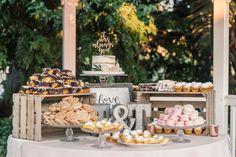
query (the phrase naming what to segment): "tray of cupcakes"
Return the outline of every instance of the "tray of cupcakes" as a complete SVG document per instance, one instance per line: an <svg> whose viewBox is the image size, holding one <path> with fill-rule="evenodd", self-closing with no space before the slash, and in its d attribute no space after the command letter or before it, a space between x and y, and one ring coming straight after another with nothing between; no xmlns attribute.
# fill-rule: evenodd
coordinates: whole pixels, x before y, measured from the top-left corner
<svg viewBox="0 0 236 157"><path fill-rule="evenodd" d="M170 139L170 138L162 136L163 135L152 134L147 130L141 131L143 130L132 130L130 131L126 129L122 131L124 132L116 132L112 134L105 134L105 137L106 141L114 143L119 143L130 147L149 146L161 146L166 145L172 143L172 142Z"/></svg>
<svg viewBox="0 0 236 157"><path fill-rule="evenodd" d="M209 92L213 90L213 84L210 82L179 82L172 80L161 80L156 83L144 83L140 84L137 86L135 86L135 89L139 91L148 91L165 92Z"/></svg>
<svg viewBox="0 0 236 157"><path fill-rule="evenodd" d="M81 80L77 80L75 76L73 75L71 70L62 70L55 68L56 69L47 68L43 68L41 73L36 73L29 77L29 80L26 85L23 85L20 91L21 94L27 94L44 95L48 95L67 94L84 93L88 93L91 91L90 90L87 83L85 83Z"/></svg>

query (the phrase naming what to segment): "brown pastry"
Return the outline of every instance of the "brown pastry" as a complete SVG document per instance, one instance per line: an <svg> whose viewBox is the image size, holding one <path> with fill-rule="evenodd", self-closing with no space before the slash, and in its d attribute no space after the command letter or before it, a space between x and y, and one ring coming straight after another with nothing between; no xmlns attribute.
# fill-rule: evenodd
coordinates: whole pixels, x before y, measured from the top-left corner
<svg viewBox="0 0 236 157"><path fill-rule="evenodd" d="M90 113L94 111L94 109L90 106L92 105L84 104L83 103L82 109L83 107L86 111Z"/></svg>
<svg viewBox="0 0 236 157"><path fill-rule="evenodd" d="M65 113L67 112L62 111L57 113L56 112L55 119L57 119L61 120L65 119L67 114Z"/></svg>

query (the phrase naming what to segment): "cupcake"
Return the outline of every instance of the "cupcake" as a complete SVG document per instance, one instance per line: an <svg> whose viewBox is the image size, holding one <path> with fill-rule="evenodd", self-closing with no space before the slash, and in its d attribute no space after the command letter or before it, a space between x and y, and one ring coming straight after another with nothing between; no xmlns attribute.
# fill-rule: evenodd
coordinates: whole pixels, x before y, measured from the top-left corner
<svg viewBox="0 0 236 157"><path fill-rule="evenodd" d="M183 83L179 82L178 81L175 85L175 91L177 92L181 92L183 88Z"/></svg>
<svg viewBox="0 0 236 157"><path fill-rule="evenodd" d="M200 127L196 128L194 128L194 131L196 135L201 135L202 133L202 128Z"/></svg>
<svg viewBox="0 0 236 157"><path fill-rule="evenodd" d="M209 91L209 87L208 83L203 83L200 87L200 91L203 92L208 92Z"/></svg>
<svg viewBox="0 0 236 157"><path fill-rule="evenodd" d="M192 128L186 128L188 129L184 129L185 133L188 135L192 134L193 130Z"/></svg>
<svg viewBox="0 0 236 157"><path fill-rule="evenodd" d="M172 130L171 128L164 128L164 132L167 134L170 134Z"/></svg>
<svg viewBox="0 0 236 157"><path fill-rule="evenodd" d="M161 134L163 129L164 128L159 127L161 126L155 125L155 132L159 134Z"/></svg>
<svg viewBox="0 0 236 157"><path fill-rule="evenodd" d="M192 84L190 83L188 83L183 86L183 91L186 92L190 92L191 90L191 88Z"/></svg>
<svg viewBox="0 0 236 157"><path fill-rule="evenodd" d="M201 84L197 83L193 84L191 87L191 91L194 92L198 92L200 88Z"/></svg>

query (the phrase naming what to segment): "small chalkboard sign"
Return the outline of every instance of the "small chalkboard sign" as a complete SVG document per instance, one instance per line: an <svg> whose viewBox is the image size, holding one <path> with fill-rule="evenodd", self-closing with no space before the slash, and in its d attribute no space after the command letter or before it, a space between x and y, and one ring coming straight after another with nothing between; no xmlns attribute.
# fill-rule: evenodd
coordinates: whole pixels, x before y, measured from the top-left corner
<svg viewBox="0 0 236 157"><path fill-rule="evenodd" d="M101 104L111 104L111 106L115 105L116 104L128 104L132 99L132 84L128 83L114 83L112 84L90 84L90 88L91 92L96 93L96 103Z"/></svg>

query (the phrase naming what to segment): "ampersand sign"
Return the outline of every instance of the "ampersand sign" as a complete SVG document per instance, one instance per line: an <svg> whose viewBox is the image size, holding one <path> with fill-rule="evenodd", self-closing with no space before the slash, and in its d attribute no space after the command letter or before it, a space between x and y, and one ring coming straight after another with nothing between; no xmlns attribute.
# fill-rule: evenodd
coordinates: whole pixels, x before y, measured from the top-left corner
<svg viewBox="0 0 236 157"><path fill-rule="evenodd" d="M115 105L113 108L112 114L115 120L114 122L118 122L124 125L124 128L131 130L134 125L135 121L135 119L133 118L129 118L130 122L130 124L128 125L125 120L127 119L129 114L129 110L127 106L128 105L117 104L119 105Z"/></svg>

